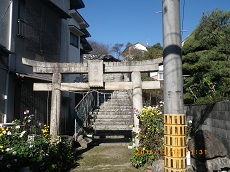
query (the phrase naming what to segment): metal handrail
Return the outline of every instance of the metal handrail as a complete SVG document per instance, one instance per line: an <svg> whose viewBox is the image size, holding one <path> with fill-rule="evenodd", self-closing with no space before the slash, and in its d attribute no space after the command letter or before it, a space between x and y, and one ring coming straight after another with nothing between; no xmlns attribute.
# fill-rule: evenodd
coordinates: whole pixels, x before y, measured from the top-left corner
<svg viewBox="0 0 230 172"><path fill-rule="evenodd" d="M94 91L90 92L88 92L77 105L75 108L75 131L74 135L75 139L76 142L76 138L82 128L85 126L87 127L87 120L89 116L90 112L92 112L94 108L96 105L96 98L97 100L96 92Z"/></svg>

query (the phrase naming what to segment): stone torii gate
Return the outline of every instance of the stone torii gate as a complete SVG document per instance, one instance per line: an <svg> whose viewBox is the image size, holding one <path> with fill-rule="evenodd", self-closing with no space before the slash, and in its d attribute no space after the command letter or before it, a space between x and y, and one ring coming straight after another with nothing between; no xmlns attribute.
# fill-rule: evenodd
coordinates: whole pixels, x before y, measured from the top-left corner
<svg viewBox="0 0 230 172"><path fill-rule="evenodd" d="M58 128L60 121L60 113L61 91L74 91L95 89L112 90L122 90L133 89L133 108L139 110L143 108L142 95L142 89L161 89L160 81L141 81L141 72L149 72L158 71L159 64L163 62L163 58L141 61L110 62L104 62L101 60L90 60L86 63L64 63L44 62L38 61L22 58L22 63L29 66L33 67L33 72L43 74L52 74L52 83L34 83L33 90L36 91L52 91L51 104L50 131L51 137L51 141L54 142L57 137L58 133ZM131 82L104 82L103 75L110 73L131 73ZM88 74L88 83L62 83L62 74ZM134 132L139 132L139 120L134 113ZM138 140L136 140L134 144L138 145Z"/></svg>

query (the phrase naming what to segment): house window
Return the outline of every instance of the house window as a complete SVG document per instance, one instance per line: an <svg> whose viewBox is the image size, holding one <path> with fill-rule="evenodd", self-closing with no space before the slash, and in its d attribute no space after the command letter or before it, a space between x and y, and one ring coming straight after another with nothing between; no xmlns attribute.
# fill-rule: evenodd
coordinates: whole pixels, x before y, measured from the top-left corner
<svg viewBox="0 0 230 172"><path fill-rule="evenodd" d="M163 75L163 71L159 71L158 74L158 80L164 80Z"/></svg>
<svg viewBox="0 0 230 172"><path fill-rule="evenodd" d="M79 48L79 37L78 36L73 34L74 33L70 33L70 44L78 48Z"/></svg>

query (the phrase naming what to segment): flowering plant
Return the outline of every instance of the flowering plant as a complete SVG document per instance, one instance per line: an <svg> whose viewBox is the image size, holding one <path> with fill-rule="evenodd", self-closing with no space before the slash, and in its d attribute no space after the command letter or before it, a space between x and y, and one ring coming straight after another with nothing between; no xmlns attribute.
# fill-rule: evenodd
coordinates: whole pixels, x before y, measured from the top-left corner
<svg viewBox="0 0 230 172"><path fill-rule="evenodd" d="M153 160L162 158L163 154L158 153L165 148L163 142L164 144L163 136L164 138L163 119L162 106L153 107L149 106L150 107L145 107L139 111L138 116L140 123L140 131L138 135L139 139L139 146L135 149L134 153L135 153L131 159L132 165L137 168L144 166L144 165L152 162Z"/></svg>
<svg viewBox="0 0 230 172"><path fill-rule="evenodd" d="M64 141L59 140L55 143L51 143L50 139L51 137L49 133L49 126L44 125L43 127L39 128L39 133L38 130L33 122L33 115L29 115L29 111L27 114L26 112L22 122L18 120L13 121L14 125L6 127L0 127L0 171L17 171L21 168L27 166L33 168L33 171L52 171L57 170L64 167L71 166L74 162L74 158L72 148L70 143L64 140Z"/></svg>
<svg viewBox="0 0 230 172"><path fill-rule="evenodd" d="M157 151L158 149L161 150L163 149L163 140L162 138L164 137L163 126L164 128L163 119L163 115L161 111L158 108L154 107L146 107L141 110L141 113L139 117L140 123L140 134L139 139L140 137L140 142L139 146L142 148L145 148L149 150L153 150Z"/></svg>

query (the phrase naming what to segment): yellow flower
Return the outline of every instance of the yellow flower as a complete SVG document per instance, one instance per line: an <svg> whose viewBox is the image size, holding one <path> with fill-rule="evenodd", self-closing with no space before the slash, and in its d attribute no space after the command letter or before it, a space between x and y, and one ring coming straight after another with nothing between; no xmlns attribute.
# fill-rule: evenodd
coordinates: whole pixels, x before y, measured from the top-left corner
<svg viewBox="0 0 230 172"><path fill-rule="evenodd" d="M4 148L2 147L4 146L0 145L0 149Z"/></svg>
<svg viewBox="0 0 230 172"><path fill-rule="evenodd" d="M145 146L144 148L141 150L145 150Z"/></svg>
<svg viewBox="0 0 230 172"><path fill-rule="evenodd" d="M0 137L3 136L2 132L1 134L0 132Z"/></svg>

